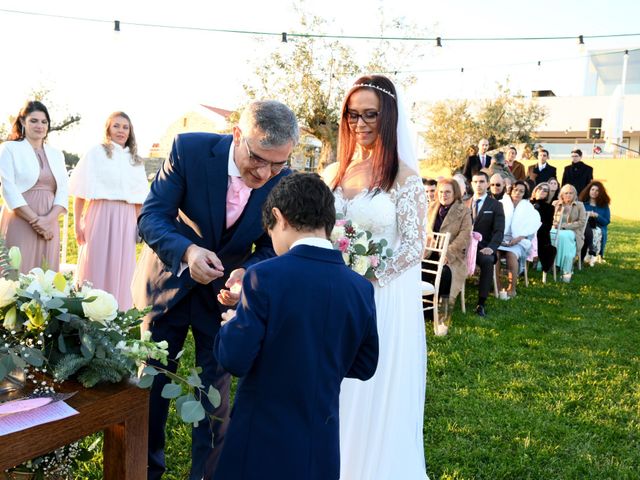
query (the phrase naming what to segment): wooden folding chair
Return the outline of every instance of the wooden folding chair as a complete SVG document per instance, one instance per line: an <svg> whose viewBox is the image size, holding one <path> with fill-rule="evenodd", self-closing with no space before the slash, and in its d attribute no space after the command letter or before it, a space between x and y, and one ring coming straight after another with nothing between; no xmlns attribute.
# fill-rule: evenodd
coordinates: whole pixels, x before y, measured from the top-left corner
<svg viewBox="0 0 640 480"><path fill-rule="evenodd" d="M434 233L430 233L425 252L425 256L422 261L422 272L431 274L435 276L435 280L433 284L425 281L421 282L422 299L424 311L433 310L433 314L434 324L438 325L438 294L442 271L449 243L450 233ZM427 252L438 253L438 260L434 260L427 256Z"/></svg>

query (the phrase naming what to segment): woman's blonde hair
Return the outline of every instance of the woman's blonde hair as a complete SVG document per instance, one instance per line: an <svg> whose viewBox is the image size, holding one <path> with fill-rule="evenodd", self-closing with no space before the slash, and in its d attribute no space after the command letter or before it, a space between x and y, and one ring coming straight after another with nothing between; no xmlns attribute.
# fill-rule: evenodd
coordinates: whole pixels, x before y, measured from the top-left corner
<svg viewBox="0 0 640 480"><path fill-rule="evenodd" d="M103 146L108 158L112 158L113 148L112 140L109 132L112 121L117 117L121 117L127 120L129 124L129 135L124 147L128 147L131 155L132 161L131 160L132 165L139 165L143 163L143 159L137 155L137 145L133 126L129 116L125 113L121 111L116 111L109 115L106 122L103 142Z"/></svg>

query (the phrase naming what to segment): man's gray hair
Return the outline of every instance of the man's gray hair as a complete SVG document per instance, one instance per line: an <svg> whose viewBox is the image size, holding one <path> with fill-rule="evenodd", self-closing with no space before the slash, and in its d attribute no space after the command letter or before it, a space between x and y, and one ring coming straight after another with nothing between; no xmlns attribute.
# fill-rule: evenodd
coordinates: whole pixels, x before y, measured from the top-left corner
<svg viewBox="0 0 640 480"><path fill-rule="evenodd" d="M295 115L291 109L282 103L273 100L251 102L244 110L240 118L239 126L244 135L259 141L263 148L269 148L278 147L286 144L292 142L294 146L298 143L299 137L299 131L298 122Z"/></svg>

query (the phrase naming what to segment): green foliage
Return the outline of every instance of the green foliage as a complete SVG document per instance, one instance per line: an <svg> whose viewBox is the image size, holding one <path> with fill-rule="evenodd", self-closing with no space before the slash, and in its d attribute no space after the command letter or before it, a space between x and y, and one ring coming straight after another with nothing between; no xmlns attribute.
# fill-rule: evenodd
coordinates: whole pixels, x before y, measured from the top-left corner
<svg viewBox="0 0 640 480"><path fill-rule="evenodd" d="M287 44L279 44L265 60L260 60L256 65L254 74L244 87L249 99L276 98L292 108L306 133L311 134L322 142L319 165L321 169L326 165L335 161L340 109L349 82L361 75L378 72L383 73L398 71L423 56L423 49L419 49L411 42L400 42L378 41L368 43L366 52L355 50L344 41L290 36ZM420 29L403 18L394 18L386 21L380 9L380 36L408 35L417 32L424 33L424 29ZM300 30L304 33L321 33L328 22L324 19L304 12L302 2L295 7L300 17ZM413 83L415 78L406 74L399 83L405 85ZM368 59L363 61L355 59Z"/></svg>
<svg viewBox="0 0 640 480"><path fill-rule="evenodd" d="M75 167L79 161L80 157L77 154L69 152L63 150L63 152L65 159L65 164L68 170L75 168Z"/></svg>
<svg viewBox="0 0 640 480"><path fill-rule="evenodd" d="M532 100L526 99L519 94L513 94L507 86L498 85L496 95L492 98L474 102L466 100L449 100L437 102L428 108L426 115L430 127L422 134L429 147L428 161L435 166L446 166L453 171L462 166L468 155L467 149L472 145L476 145L481 138L488 138L491 149L503 147L512 144L532 144L535 139L534 132L546 115L544 108Z"/></svg>

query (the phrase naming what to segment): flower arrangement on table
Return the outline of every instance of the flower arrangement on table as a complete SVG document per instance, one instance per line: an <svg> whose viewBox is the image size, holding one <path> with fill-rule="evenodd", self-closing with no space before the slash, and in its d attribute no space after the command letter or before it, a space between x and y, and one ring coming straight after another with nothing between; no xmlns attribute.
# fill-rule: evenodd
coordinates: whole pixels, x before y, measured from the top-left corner
<svg viewBox="0 0 640 480"><path fill-rule="evenodd" d="M386 248L388 243L384 238L377 241L372 240L372 232L362 229L359 225L339 215L331 234L331 238L334 248L341 251L346 265L366 278L371 280L375 278L375 273L384 269L386 264L386 259L392 256L393 252L391 248Z"/></svg>
<svg viewBox="0 0 640 480"><path fill-rule="evenodd" d="M187 379L170 372L157 363L166 366L168 362L167 342L153 342L149 331L140 336L141 319L150 309L139 310L135 308L121 312L113 295L87 285L76 287L69 275L37 268L24 275L18 273L21 258L18 248L7 249L0 239L0 382L16 371L24 371L26 383L33 387L33 394L47 395L55 392L55 385L73 377L87 388L106 382L116 383L128 378L138 377L138 387L149 388L155 375L166 374L172 380L164 388L162 394L165 398L176 399L176 407L183 421L196 424L207 416L201 401L207 398L215 408L220 404L220 393L211 386L206 392L199 376L200 368L192 368ZM29 461L39 473L43 462ZM154 365L148 364L149 359L157 360Z"/></svg>

